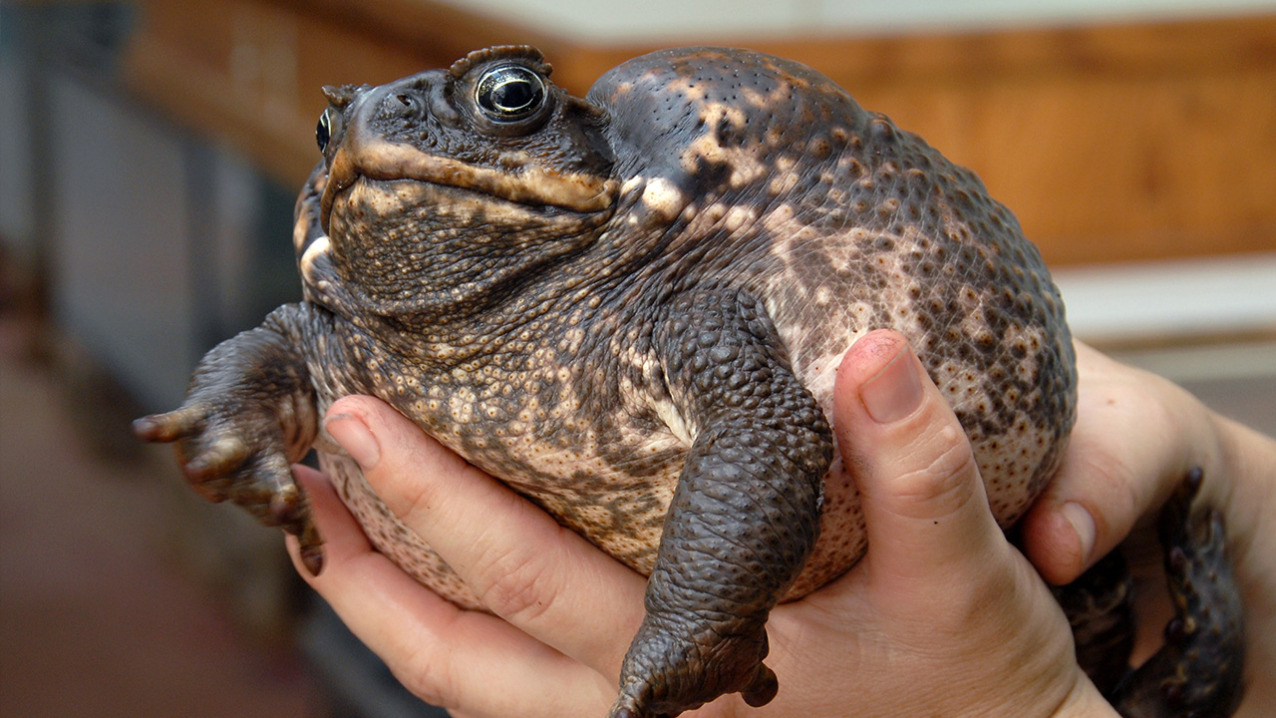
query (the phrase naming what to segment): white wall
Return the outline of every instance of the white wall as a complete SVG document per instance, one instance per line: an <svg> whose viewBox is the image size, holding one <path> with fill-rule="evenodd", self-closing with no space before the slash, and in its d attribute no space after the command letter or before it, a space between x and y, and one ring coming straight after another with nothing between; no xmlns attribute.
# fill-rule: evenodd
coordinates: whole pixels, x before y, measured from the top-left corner
<svg viewBox="0 0 1276 718"><path fill-rule="evenodd" d="M147 407L168 405L182 393L199 350L191 285L194 261L185 193L187 172L181 140L166 128L122 106L118 101L65 76L51 77L50 112L54 172L53 201L55 209L49 257L53 321L103 366L112 371Z"/></svg>
<svg viewBox="0 0 1276 718"><path fill-rule="evenodd" d="M737 38L753 35L874 34L938 28L983 28L1003 26L1072 23L1100 20L1157 19L1227 15L1276 11L1276 0L701 0L442 0L448 4L529 25L542 31L586 41L654 40Z"/></svg>

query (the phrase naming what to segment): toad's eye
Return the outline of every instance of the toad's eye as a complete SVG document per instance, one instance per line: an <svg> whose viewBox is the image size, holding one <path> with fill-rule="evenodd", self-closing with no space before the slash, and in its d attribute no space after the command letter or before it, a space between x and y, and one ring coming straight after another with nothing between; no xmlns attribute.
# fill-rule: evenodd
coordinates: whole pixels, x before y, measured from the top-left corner
<svg viewBox="0 0 1276 718"><path fill-rule="evenodd" d="M321 153L325 152L332 137L333 131L333 110L330 108L324 110L319 119L316 129L316 139L318 147Z"/></svg>
<svg viewBox="0 0 1276 718"><path fill-rule="evenodd" d="M489 119L495 122L514 122L530 117L544 105L546 94L544 82L537 73L520 65L505 65L490 69L482 75L475 88L475 99L479 107Z"/></svg>

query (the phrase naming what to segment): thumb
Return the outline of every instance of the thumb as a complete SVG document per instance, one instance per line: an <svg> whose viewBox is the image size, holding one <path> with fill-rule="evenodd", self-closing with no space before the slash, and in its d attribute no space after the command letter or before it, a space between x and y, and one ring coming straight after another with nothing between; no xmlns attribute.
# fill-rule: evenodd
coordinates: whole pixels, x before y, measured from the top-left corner
<svg viewBox="0 0 1276 718"><path fill-rule="evenodd" d="M869 545L866 559L875 580L890 576L909 581L960 582L980 570L996 541L1005 542L992 516L971 447L954 414L903 337L894 331L880 330L862 337L847 353L839 369L835 391L834 422L839 448L860 492Z"/></svg>

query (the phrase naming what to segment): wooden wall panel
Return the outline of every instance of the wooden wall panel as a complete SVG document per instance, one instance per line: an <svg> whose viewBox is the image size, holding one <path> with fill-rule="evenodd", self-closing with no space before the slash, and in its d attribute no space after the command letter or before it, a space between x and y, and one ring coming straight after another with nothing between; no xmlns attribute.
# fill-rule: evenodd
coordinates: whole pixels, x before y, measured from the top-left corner
<svg viewBox="0 0 1276 718"><path fill-rule="evenodd" d="M1270 163L1276 158L1276 75L1275 71L1189 78L1095 79L1071 77L1000 83L993 86L942 88L926 93L876 87L858 93L864 105L885 110L902 126L918 131L951 158L978 171L993 194L1015 210L1025 228L1055 263L1126 260L1240 251L1276 250L1276 175Z"/></svg>
<svg viewBox="0 0 1276 718"><path fill-rule="evenodd" d="M125 79L132 91L195 132L230 142L280 182L299 187L319 157L314 134L319 114L327 103L320 90L323 85L350 82L382 82L420 70L424 62L418 53L339 24L326 17L254 0L227 0L211 3L176 0L156 0L142 4L141 28L127 49L124 64Z"/></svg>
<svg viewBox="0 0 1276 718"><path fill-rule="evenodd" d="M1276 15L1227 19L877 38L746 39L738 43L804 61L841 83L868 108L884 112L984 178L992 193L1016 211L1026 231L1053 264L1092 263L1276 250ZM599 47L543 35L422 0L228 0L216 4L185 0L142 1L144 22L126 63L132 88L188 125L238 144L266 169L289 184L299 184L317 157L313 144L313 126L324 104L318 86L346 82L379 83L426 68L446 65L470 49L503 42L528 42L540 46L555 66L555 80L579 95L604 70L652 46Z"/></svg>

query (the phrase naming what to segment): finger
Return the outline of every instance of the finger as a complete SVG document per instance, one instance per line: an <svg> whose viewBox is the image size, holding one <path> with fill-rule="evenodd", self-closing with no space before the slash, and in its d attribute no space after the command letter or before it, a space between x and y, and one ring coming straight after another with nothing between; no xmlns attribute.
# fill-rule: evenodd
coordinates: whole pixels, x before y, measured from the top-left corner
<svg viewBox="0 0 1276 718"><path fill-rule="evenodd" d="M1111 550L1131 531L1149 499L1143 482L1117 464L1101 464L1084 456L1088 451L1084 437L1074 437L1065 455L1065 465L1052 479L1046 491L1034 504L1021 522L1021 532L1025 553L1046 580L1057 585L1069 583Z"/></svg>
<svg viewBox="0 0 1276 718"><path fill-rule="evenodd" d="M327 565L319 577L306 572L295 537L286 540L297 571L327 601L355 635L380 656L409 690L430 704L461 708L473 716L537 715L600 715L609 704L615 689L601 675L547 647L492 615L462 610L427 590L374 549L323 475L305 467L296 467L296 477L310 495L314 518L327 537Z"/></svg>
<svg viewBox="0 0 1276 718"><path fill-rule="evenodd" d="M645 580L558 524L545 512L442 447L385 404L366 397L346 397L332 406L324 427L362 466L366 477L394 513L433 548L477 594L486 607L525 632L609 676L618 676L625 649L642 620Z"/></svg>
<svg viewBox="0 0 1276 718"><path fill-rule="evenodd" d="M970 445L952 412L903 337L892 331L878 331L861 338L848 352L840 366L835 394L834 423L839 445L860 489L869 542L867 560L874 581L885 577L925 583L937 580L961 582L989 560L989 547L1004 542L989 509Z"/></svg>

